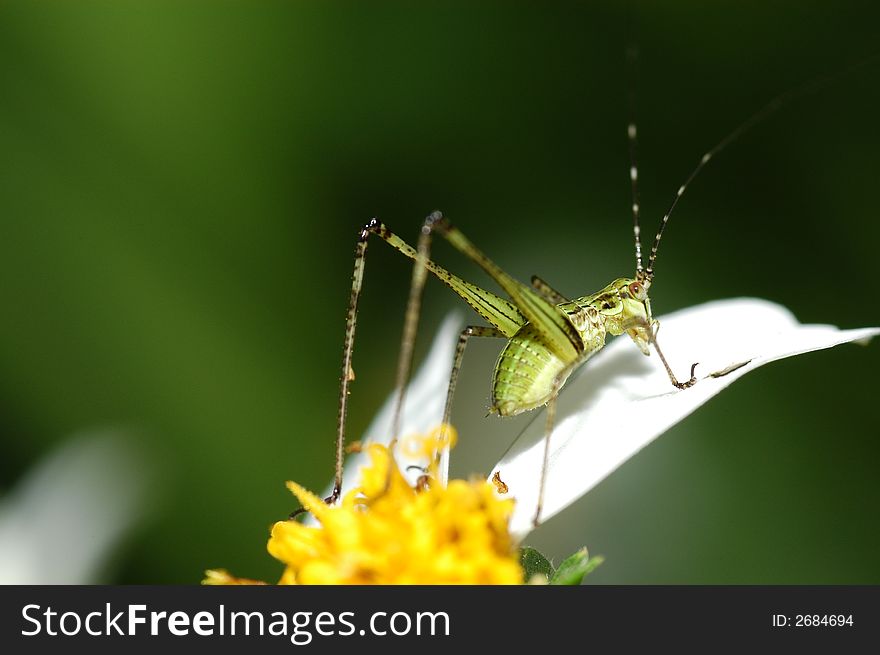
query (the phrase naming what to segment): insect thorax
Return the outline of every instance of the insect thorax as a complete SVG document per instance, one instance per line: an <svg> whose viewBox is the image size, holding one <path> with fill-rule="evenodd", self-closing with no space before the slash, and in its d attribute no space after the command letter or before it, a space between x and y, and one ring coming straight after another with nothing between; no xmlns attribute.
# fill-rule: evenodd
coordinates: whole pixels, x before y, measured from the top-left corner
<svg viewBox="0 0 880 655"><path fill-rule="evenodd" d="M616 336L625 333L629 334L644 353L648 354L651 326L653 322L647 290L647 283L634 278L618 278L598 292L558 306L568 317L572 324L585 338L584 346L588 348L588 340L593 339L593 331L600 325L608 335ZM582 332L581 325L585 326Z"/></svg>

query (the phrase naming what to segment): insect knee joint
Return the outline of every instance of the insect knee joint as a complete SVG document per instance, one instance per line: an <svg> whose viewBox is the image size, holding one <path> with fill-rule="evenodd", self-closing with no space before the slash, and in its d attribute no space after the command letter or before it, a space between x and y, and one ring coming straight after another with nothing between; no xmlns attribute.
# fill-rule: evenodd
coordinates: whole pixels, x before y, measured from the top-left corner
<svg viewBox="0 0 880 655"><path fill-rule="evenodd" d="M392 234L385 224L381 222L378 218L371 218L359 232L359 241L367 241L370 234L376 234L387 240Z"/></svg>

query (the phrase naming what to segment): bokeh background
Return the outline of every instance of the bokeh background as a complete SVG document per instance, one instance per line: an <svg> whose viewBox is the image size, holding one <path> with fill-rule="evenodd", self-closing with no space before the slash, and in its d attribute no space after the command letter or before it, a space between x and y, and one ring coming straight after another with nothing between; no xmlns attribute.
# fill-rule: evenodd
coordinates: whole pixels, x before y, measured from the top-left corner
<svg viewBox="0 0 880 655"><path fill-rule="evenodd" d="M478 244L520 279L537 272L568 295L584 295L633 270L626 131L628 89L637 88L644 229L648 234L701 154L774 95L817 76L840 71L880 50L876 2L660 3L364 3L189 1L163 2L2 2L0 15L0 490L9 490L42 458L78 430L119 429L136 443L152 485L150 500L102 579L122 583L195 583L208 566L273 581L281 569L264 551L268 526L296 506L282 485L289 478L322 489L331 475L339 362L356 230L373 215L413 239L426 212L440 207ZM779 362L751 374L658 440L573 507L537 531L529 541L557 559L583 544L607 559L591 579L598 583L880 583L880 457L876 405L880 342L865 348L848 346ZM723 297L754 295L784 303L803 321L854 327L880 324L877 287L880 61L874 59L779 112L714 161L684 197L663 242L652 297L656 314ZM350 416L351 435L362 430L390 389L411 265L379 241L370 249ZM500 343L472 345L454 415L463 440L454 460L460 474L488 471L524 423L484 418L491 368ZM462 305L443 286L429 281L418 354L443 316ZM461 275L493 287L475 267L440 242L435 257ZM642 53L637 81L627 74L624 50L632 37Z"/></svg>

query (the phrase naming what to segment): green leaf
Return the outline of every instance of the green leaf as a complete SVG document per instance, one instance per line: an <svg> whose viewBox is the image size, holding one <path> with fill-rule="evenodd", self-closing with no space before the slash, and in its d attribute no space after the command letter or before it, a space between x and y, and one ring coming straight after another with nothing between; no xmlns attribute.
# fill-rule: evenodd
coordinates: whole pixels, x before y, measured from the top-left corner
<svg viewBox="0 0 880 655"><path fill-rule="evenodd" d="M524 582L529 583L535 575L544 575L548 581L554 577L555 571L550 561L536 549L529 547L523 547L520 552L520 560L524 573Z"/></svg>
<svg viewBox="0 0 880 655"><path fill-rule="evenodd" d="M549 579L551 585L578 585L582 583L583 578L601 564L604 559L600 556L590 558L586 548L582 548L564 560L554 574Z"/></svg>

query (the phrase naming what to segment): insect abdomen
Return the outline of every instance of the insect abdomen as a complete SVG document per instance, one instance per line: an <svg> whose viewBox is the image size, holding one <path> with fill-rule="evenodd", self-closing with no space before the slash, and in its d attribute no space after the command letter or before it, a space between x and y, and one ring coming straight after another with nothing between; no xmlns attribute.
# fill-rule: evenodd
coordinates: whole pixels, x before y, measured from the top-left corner
<svg viewBox="0 0 880 655"><path fill-rule="evenodd" d="M544 405L552 396L555 379L569 367L543 343L536 329L530 324L526 324L512 337L502 351L496 364L493 380L492 401L492 411L502 416L512 416Z"/></svg>

